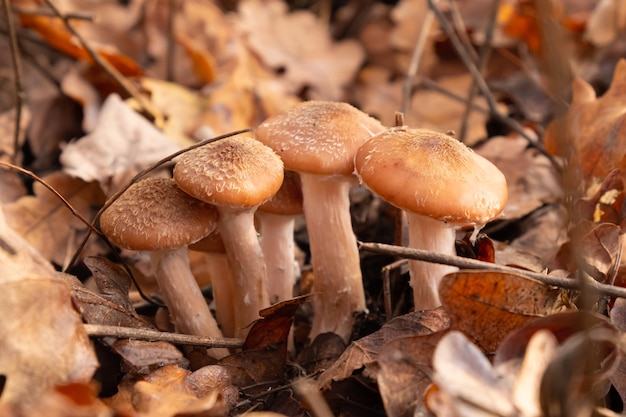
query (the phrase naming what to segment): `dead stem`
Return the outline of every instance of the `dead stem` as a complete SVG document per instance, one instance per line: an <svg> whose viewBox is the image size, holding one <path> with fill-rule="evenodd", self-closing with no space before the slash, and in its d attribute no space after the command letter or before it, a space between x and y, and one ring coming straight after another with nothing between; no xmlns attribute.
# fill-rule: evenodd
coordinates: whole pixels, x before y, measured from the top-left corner
<svg viewBox="0 0 626 417"><path fill-rule="evenodd" d="M89 336L96 337L113 337L123 339L132 339L154 341L163 341L175 344L197 346L201 346L209 348L242 348L244 341L240 339L228 338L219 338L189 335L184 334L164 332L146 329L92 324L84 324L85 331Z"/></svg>
<svg viewBox="0 0 626 417"><path fill-rule="evenodd" d="M22 65L20 57L16 33L12 14L10 9L9 0L3 0L3 6L9 34L12 62L14 73L15 95L15 104L16 108L14 134L13 149L13 154L11 157L11 161L16 163L18 158L20 143L19 145L21 119L23 102L25 98L25 93L23 88L22 75Z"/></svg>
<svg viewBox="0 0 626 417"><path fill-rule="evenodd" d="M579 271L579 279L563 278L555 277L540 273L515 268L452 255L447 255L416 249L379 243L368 243L359 241L358 245L361 250L389 255L398 257L454 266L464 269L483 269L487 270L521 275L547 285L568 289L581 290L581 288L593 290L602 295L622 298L626 298L626 288L623 288L599 283L582 271Z"/></svg>
<svg viewBox="0 0 626 417"><path fill-rule="evenodd" d="M126 93L134 98L139 104L144 112L149 115L152 120L158 122L163 122L163 115L155 107L150 100L145 97L132 83L111 64L107 60L102 58L91 46L74 28L67 15L62 14L55 4L50 0L44 0L46 4L53 11L54 15L62 20L67 29L79 42L94 62L106 72Z"/></svg>

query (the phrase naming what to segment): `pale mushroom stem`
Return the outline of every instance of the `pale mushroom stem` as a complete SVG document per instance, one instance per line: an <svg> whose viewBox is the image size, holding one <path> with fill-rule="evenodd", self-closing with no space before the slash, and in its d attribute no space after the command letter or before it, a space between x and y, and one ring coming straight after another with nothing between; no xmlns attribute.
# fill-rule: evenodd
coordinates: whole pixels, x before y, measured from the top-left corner
<svg viewBox="0 0 626 417"><path fill-rule="evenodd" d="M360 268L360 262L356 239L351 226L349 191L350 185L348 181L305 173L301 173L303 196L303 204L306 220L314 273L314 282L312 286L314 315L310 337L311 341L320 334L328 332L337 333L346 343L350 340L355 314L366 311L365 299Z"/></svg>
<svg viewBox="0 0 626 417"><path fill-rule="evenodd" d="M264 255L267 268L268 278L268 289L270 302L273 303L293 298L293 287L295 280L294 264L295 260L294 245L294 217L287 215L257 212L257 216L260 222L261 236L261 247Z"/></svg>
<svg viewBox="0 0 626 417"><path fill-rule="evenodd" d="M215 337L219 338L223 337L221 332L210 310L190 269L186 246L177 249L155 250L150 252L151 261L156 269L155 275L158 284L176 328L180 332L191 335ZM224 348L213 348L208 351L210 355L218 359L225 357L230 353Z"/></svg>
<svg viewBox="0 0 626 417"><path fill-rule="evenodd" d="M409 247L449 255L456 255L455 246L455 230L444 222L425 216L412 213L407 211L409 242ZM410 281L413 291L415 310L427 310L436 308L441 305L438 288L443 276L459 269L453 266L417 261L409 261Z"/></svg>
<svg viewBox="0 0 626 417"><path fill-rule="evenodd" d="M254 225L254 210L244 209L234 209L226 207L217 207L218 213L218 228L224 244L234 278L232 289L235 301L244 303L241 308L235 307L235 337L244 337L247 332L246 327L259 318L259 311L270 306L267 288L267 270Z"/></svg>
<svg viewBox="0 0 626 417"><path fill-rule="evenodd" d="M235 337L235 300L232 289L234 280L233 273L225 253L205 253L208 258L208 272L211 279L216 314L216 318L221 327L223 333L225 337Z"/></svg>

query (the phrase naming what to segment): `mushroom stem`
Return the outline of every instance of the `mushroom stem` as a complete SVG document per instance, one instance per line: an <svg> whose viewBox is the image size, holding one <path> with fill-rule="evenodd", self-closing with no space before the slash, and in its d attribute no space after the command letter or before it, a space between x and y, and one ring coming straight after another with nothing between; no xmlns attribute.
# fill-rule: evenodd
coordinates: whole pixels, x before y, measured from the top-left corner
<svg viewBox="0 0 626 417"><path fill-rule="evenodd" d="M365 299L360 268L360 260L355 236L351 227L349 193L350 183L345 180L305 173L301 173L304 212L306 220L313 266L315 276L312 289L314 313L313 323L310 335L311 341L320 334L330 332L338 334L345 342L349 342L354 322L354 314L366 311Z"/></svg>
<svg viewBox="0 0 626 417"><path fill-rule="evenodd" d="M247 332L245 328L254 321L260 318L259 311L270 306L267 288L267 270L254 225L254 209L234 209L223 206L218 206L218 228L223 241L234 278L232 289L235 300L240 300L245 304L240 308L235 308L235 337L244 337Z"/></svg>
<svg viewBox="0 0 626 417"><path fill-rule="evenodd" d="M234 277L226 255L223 253L205 253L208 258L208 272L211 279L215 306L216 318L221 326L224 337L234 337L236 328L234 316L235 316L235 300L232 289Z"/></svg>
<svg viewBox="0 0 626 417"><path fill-rule="evenodd" d="M173 249L155 250L150 252L150 258L156 269L155 275L156 279L176 328L178 332L199 336L223 337L221 331L212 315L195 279L190 270L189 261L186 247ZM209 354L218 359L226 356L230 353L224 348L209 349Z"/></svg>
<svg viewBox="0 0 626 417"><path fill-rule="evenodd" d="M268 289L270 302L273 303L293 298L293 287L295 282L294 263L295 257L294 250L294 217L287 215L269 213L257 211L257 216L260 222L261 237L261 247L264 255L268 276Z"/></svg>
<svg viewBox="0 0 626 417"><path fill-rule="evenodd" d="M455 246L455 230L444 222L432 218L407 211L409 242L409 247L449 255L456 255ZM419 261L409 261L410 281L413 291L415 310L427 310L436 308L441 305L438 288L443 276L459 269L452 266Z"/></svg>

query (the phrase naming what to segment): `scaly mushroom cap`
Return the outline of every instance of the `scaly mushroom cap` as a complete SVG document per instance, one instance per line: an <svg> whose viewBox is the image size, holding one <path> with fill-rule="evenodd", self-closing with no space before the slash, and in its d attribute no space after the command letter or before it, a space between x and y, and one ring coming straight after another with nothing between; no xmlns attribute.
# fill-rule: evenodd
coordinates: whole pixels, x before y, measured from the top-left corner
<svg viewBox="0 0 626 417"><path fill-rule="evenodd" d="M100 225L103 232L112 242L121 247L132 250L149 250L172 249L188 245L201 239L213 231L216 227L217 213L214 207L190 196L178 188L172 179L164 178L148 178L135 183L104 211L100 219Z"/></svg>
<svg viewBox="0 0 626 417"><path fill-rule="evenodd" d="M506 180L501 171L493 164L450 136L424 129L411 129L404 127L397 127L377 135L360 148L356 155L355 162L357 173L363 184L385 200L402 209L444 221L463 224L474 223L484 223L498 215L504 208L508 195Z"/></svg>
<svg viewBox="0 0 626 417"><path fill-rule="evenodd" d="M174 168L174 178L179 187L192 196L200 200L215 204L237 207L252 207L257 206L273 196L279 189L283 180L283 165L279 157L269 148L253 138L240 136L223 139L201 147L182 155Z"/></svg>
<svg viewBox="0 0 626 417"><path fill-rule="evenodd" d="M257 139L273 149L279 154L288 170L321 175L352 175L354 169L353 156L357 149L374 135L383 131L384 127L379 121L369 116L347 103L322 101L308 101L297 105L286 112L268 119L259 125L256 131Z"/></svg>

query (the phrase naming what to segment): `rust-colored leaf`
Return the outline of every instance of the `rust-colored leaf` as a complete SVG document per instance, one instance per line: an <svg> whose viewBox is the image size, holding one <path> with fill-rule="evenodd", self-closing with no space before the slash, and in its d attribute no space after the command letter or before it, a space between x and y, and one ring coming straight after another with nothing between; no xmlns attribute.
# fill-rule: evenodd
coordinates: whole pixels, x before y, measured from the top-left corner
<svg viewBox="0 0 626 417"><path fill-rule="evenodd" d="M440 294L443 305L450 315L452 322L451 328L463 332L488 353L494 351L507 334L534 318L542 316L552 311L558 298L559 291L527 278L520 274L504 273L485 270L463 271L446 275L440 285Z"/></svg>

